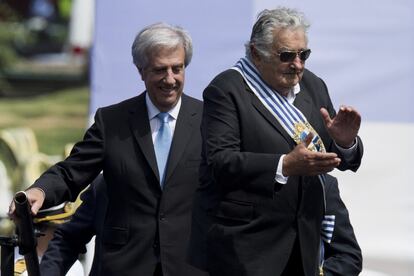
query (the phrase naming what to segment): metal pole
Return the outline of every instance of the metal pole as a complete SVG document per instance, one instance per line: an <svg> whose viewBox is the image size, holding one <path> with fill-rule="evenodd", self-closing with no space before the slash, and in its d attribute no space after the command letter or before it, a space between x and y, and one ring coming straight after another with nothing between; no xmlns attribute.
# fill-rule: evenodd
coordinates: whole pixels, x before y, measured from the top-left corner
<svg viewBox="0 0 414 276"><path fill-rule="evenodd" d="M1 243L0 241L1 247L1 275L4 276L14 276L14 248L15 244L13 244L13 238L9 237L0 237Z"/></svg>
<svg viewBox="0 0 414 276"><path fill-rule="evenodd" d="M27 197L26 193L22 191L15 193L14 201L16 208L15 215L16 213L16 220L15 220L17 231L18 239L19 253L24 256L26 264L27 270L29 276L40 276L39 262L36 249L37 241L34 229L30 208Z"/></svg>

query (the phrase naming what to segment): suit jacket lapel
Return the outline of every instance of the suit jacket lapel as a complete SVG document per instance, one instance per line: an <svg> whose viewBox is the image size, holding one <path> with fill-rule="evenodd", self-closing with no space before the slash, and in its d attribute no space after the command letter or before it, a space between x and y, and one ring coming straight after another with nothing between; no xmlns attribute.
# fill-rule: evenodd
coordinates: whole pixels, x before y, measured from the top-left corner
<svg viewBox="0 0 414 276"><path fill-rule="evenodd" d="M290 144L295 145L294 141L277 120L266 108L248 87L246 87L248 91L252 96L252 103L255 108L275 127ZM310 120L313 109L312 100L310 96L305 87L301 84L301 92L297 95L295 99L294 104L303 114L308 121Z"/></svg>
<svg viewBox="0 0 414 276"><path fill-rule="evenodd" d="M142 151L152 170L159 180L159 174L155 155L152 138L147 109L145 98L146 93L142 93L137 99L136 107L131 110L130 123L130 127L132 132Z"/></svg>
<svg viewBox="0 0 414 276"><path fill-rule="evenodd" d="M293 140L278 121L260 101L254 93L247 87L248 92L251 94L252 105L259 111L264 118L282 135L287 142L293 146L294 146L294 142Z"/></svg>
<svg viewBox="0 0 414 276"><path fill-rule="evenodd" d="M300 110L305 117L310 123L311 116L313 109L313 102L305 86L301 84L301 92L297 95L293 104Z"/></svg>
<svg viewBox="0 0 414 276"><path fill-rule="evenodd" d="M199 111L193 109L190 102L189 103L186 96L182 94L182 101L176 124L173 138L170 150L169 157L167 164L165 182L167 184L169 178L174 170L178 164L193 133L194 129L194 120L195 116Z"/></svg>

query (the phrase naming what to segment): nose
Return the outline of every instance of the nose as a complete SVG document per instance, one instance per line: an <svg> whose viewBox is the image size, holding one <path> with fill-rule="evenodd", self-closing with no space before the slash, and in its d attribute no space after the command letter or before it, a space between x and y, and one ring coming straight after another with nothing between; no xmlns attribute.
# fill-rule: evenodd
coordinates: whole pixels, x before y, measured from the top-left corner
<svg viewBox="0 0 414 276"><path fill-rule="evenodd" d="M170 69L169 68L166 72L166 76L163 79L164 83L174 85L176 81L174 76L174 72Z"/></svg>
<svg viewBox="0 0 414 276"><path fill-rule="evenodd" d="M290 66L297 68L295 69L300 69L304 67L304 61L301 60L299 56L300 55L296 55L295 59L292 61L292 65Z"/></svg>

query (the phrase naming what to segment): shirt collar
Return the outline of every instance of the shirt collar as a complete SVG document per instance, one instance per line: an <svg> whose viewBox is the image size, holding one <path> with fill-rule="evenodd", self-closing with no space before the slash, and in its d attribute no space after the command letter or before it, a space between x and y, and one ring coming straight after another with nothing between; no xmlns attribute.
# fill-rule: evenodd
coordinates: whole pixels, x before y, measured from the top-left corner
<svg viewBox="0 0 414 276"><path fill-rule="evenodd" d="M151 120L160 113L159 109L154 105L150 98L148 94L148 92L146 92L146 96L145 96L149 119ZM179 111L181 106L181 97L180 97L177 103L172 109L168 111L169 115L176 120L177 120Z"/></svg>
<svg viewBox="0 0 414 276"><path fill-rule="evenodd" d="M293 102L295 99L297 95L300 91L300 86L298 82L289 92L285 97L290 103L294 103Z"/></svg>
<svg viewBox="0 0 414 276"><path fill-rule="evenodd" d="M297 95L300 91L301 90L300 85L298 82L293 88L293 91L294 95Z"/></svg>
<svg viewBox="0 0 414 276"><path fill-rule="evenodd" d="M300 86L298 82L289 92L287 97L296 97L297 95L300 91Z"/></svg>

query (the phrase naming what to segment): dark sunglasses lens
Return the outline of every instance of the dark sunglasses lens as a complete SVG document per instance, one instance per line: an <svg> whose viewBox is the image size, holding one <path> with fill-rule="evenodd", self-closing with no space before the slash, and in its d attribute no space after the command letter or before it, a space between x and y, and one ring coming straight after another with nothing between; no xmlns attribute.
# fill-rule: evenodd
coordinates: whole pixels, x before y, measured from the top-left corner
<svg viewBox="0 0 414 276"><path fill-rule="evenodd" d="M307 60L309 58L311 51L309 48L308 50L302 51L300 54L300 59L303 61Z"/></svg>
<svg viewBox="0 0 414 276"><path fill-rule="evenodd" d="M296 57L296 52L284 52L280 53L280 61L283 62L289 62L293 61Z"/></svg>

